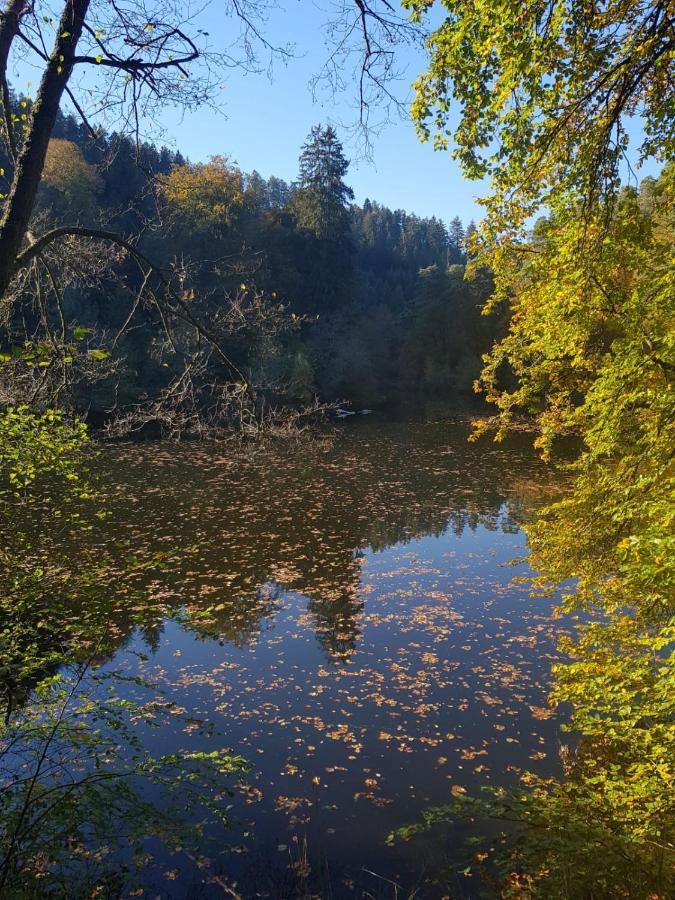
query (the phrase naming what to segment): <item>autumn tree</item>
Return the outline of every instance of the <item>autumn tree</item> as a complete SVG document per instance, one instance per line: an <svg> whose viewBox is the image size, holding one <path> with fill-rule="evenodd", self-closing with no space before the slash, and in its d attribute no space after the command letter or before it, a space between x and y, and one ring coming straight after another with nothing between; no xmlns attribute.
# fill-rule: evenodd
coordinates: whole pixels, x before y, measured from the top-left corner
<svg viewBox="0 0 675 900"><path fill-rule="evenodd" d="M48 147L41 182L41 192L42 196L37 205L52 208L52 212L57 211L58 218L77 223L95 222L97 218L97 207L103 186L103 182L95 167L86 161L79 147L73 142L58 138L51 138Z"/></svg>
<svg viewBox="0 0 675 900"><path fill-rule="evenodd" d="M498 408L498 436L526 414L538 431L537 445L550 458L560 437L576 435L581 447L570 492L527 529L541 589L565 584L565 609L592 611L595 616L563 644L572 662L557 666L552 702L570 703L579 748L566 763L565 780L527 778L533 790L497 800L491 809L525 822L527 839L506 864L506 897L668 896L673 890L675 815L671 789L675 753L672 606L673 583L672 511L675 397L673 343L673 104L675 29L671 6L658 2L519 4L462 3L443 0L441 16L428 40L429 66L417 81L413 114L422 137L452 151L469 177L489 178L491 193L482 201L487 215L471 239L472 271L490 267L496 286L487 310L506 309L509 333L488 353L478 386ZM622 186L635 159L667 162L660 178L640 192ZM406 0L405 5L419 22L431 14L436 3ZM630 120L638 115L645 131L636 152L630 145ZM532 229L533 215L545 217Z"/></svg>
<svg viewBox="0 0 675 900"><path fill-rule="evenodd" d="M244 183L242 173L223 156L213 156L207 163L201 164L175 166L162 183L162 192L167 201L175 210L179 218L192 228L206 229L217 237L230 225L244 203Z"/></svg>
<svg viewBox="0 0 675 900"><path fill-rule="evenodd" d="M545 204L556 204L570 192L579 198L585 210L591 211L618 188L629 142L630 118L639 114L645 127L638 153L640 158L668 159L674 153L672 120L674 24L672 10L667 3L632 0L622 4L575 2L523 4L507 0L496 15L494 5L486 2L404 0L404 5L419 23L438 10L440 17L428 39L429 65L416 81L412 113L422 139L432 138L436 148L448 148L452 136L453 154L469 177L491 178L491 192L484 202L492 231L514 232Z"/></svg>

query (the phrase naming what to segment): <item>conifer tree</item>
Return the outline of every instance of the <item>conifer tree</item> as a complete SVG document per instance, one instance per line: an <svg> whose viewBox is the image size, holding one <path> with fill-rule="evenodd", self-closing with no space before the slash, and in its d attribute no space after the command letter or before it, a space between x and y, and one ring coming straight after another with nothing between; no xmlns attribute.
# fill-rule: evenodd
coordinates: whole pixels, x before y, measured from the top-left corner
<svg viewBox="0 0 675 900"><path fill-rule="evenodd" d="M449 239L451 244L456 247L461 248L465 237L465 231L461 220L459 216L455 216L450 223L449 230Z"/></svg>
<svg viewBox="0 0 675 900"><path fill-rule="evenodd" d="M354 196L352 189L343 181L349 167L349 161L345 158L342 145L332 127L317 125L311 131L301 153L298 189L293 200L293 207L299 226L312 232L320 239L334 241L345 237L349 228L347 205Z"/></svg>
<svg viewBox="0 0 675 900"><path fill-rule="evenodd" d="M305 249L304 271L308 307L311 312L337 307L348 296L352 266L351 218L348 204L354 195L352 190L344 181L349 165L335 130L330 126L317 125L312 129L300 155L298 184L289 205L299 228L306 233L309 241Z"/></svg>

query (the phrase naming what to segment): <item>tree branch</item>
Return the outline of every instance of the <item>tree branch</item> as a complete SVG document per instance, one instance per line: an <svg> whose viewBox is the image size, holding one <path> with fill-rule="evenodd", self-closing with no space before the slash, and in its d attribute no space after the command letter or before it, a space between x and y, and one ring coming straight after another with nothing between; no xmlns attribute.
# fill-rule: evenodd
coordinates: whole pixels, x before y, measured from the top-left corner
<svg viewBox="0 0 675 900"><path fill-rule="evenodd" d="M50 244L62 237L81 237L112 242L127 251L132 257L145 266L147 271L154 273L178 308L172 312L185 322L191 325L213 348L222 361L230 370L246 387L247 391L252 392L251 382L223 350L217 338L194 315L188 305L173 288L169 280L160 267L155 264L132 243L115 232L81 226L59 226L40 236L19 254L15 261L14 275L23 269Z"/></svg>

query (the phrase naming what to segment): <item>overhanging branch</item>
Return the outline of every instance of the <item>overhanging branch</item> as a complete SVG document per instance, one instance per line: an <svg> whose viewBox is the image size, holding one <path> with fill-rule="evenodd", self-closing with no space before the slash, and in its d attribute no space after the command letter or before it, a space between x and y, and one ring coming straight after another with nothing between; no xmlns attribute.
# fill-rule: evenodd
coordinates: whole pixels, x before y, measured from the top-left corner
<svg viewBox="0 0 675 900"><path fill-rule="evenodd" d="M24 269L50 245L60 238L69 237L80 237L111 242L125 250L140 264L144 267L144 284L149 283L150 274L154 274L177 308L172 310L173 315L190 325L211 345L221 360L246 387L247 392L253 391L249 380L239 368L223 350L216 336L199 321L187 304L174 289L164 272L130 241L115 232L81 226L59 226L48 231L35 240L18 255L14 268L14 275Z"/></svg>

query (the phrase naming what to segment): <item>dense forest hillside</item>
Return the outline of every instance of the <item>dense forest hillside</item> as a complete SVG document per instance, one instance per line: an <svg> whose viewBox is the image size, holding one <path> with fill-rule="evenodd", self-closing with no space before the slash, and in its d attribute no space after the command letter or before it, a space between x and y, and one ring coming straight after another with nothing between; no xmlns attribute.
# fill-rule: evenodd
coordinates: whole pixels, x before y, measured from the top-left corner
<svg viewBox="0 0 675 900"><path fill-rule="evenodd" d="M190 163L179 152L145 143L137 147L127 136L90 132L70 115L60 115L49 148L38 200L39 216L51 226L64 222L113 230L126 236L156 264L181 270L182 297L198 306L207 319L218 318L225 304L248 308L245 325L228 329L227 353L246 377L275 402L295 407L318 400L372 407L437 396L450 405L466 402L496 330L495 322L481 317L480 308L491 290L488 276L464 283L467 229L457 216L447 226L439 217L425 218L369 200L356 206L348 180L349 163L333 128L315 126L300 153L298 178L292 183L243 171L225 155L214 155L207 163ZM113 336L116 357L107 377L84 381L78 389L80 407L98 418L152 400L171 389L185 361L173 349L159 310L147 302L135 304L132 327L128 327L129 296L139 291L142 276L133 260L123 254L98 280L74 278L63 292L63 315L72 335L92 346ZM10 324L3 337L5 347L17 344L25 333L25 322ZM11 178L11 161L4 159L5 177ZM251 324L250 304L259 307Z"/></svg>

